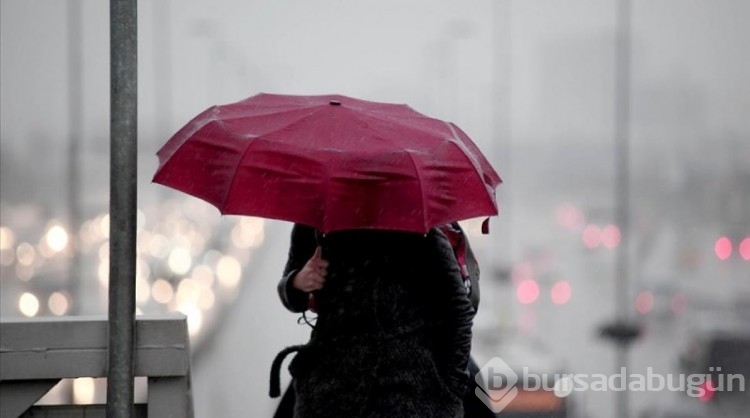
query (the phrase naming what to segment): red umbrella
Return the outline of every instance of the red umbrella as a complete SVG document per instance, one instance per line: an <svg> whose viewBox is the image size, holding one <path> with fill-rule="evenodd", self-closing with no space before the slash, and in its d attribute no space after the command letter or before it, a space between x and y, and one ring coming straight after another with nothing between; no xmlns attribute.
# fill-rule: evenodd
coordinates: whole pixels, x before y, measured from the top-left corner
<svg viewBox="0 0 750 418"><path fill-rule="evenodd" d="M315 227L325 233L338 230L368 228L426 232L432 227L443 223L498 213L494 190L502 181L470 138L454 124L425 116L405 105L370 102L339 95L300 96L260 94L236 103L211 107L196 117L180 130L158 151L159 166L153 181L198 197L214 205L224 214L247 215L286 220Z"/></svg>

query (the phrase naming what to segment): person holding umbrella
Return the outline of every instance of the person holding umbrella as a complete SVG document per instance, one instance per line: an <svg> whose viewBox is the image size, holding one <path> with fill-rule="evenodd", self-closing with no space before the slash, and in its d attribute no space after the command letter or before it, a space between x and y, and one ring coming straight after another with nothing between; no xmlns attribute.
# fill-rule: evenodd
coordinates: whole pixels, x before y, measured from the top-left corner
<svg viewBox="0 0 750 418"><path fill-rule="evenodd" d="M463 416L463 401L468 381L467 369L471 344L471 327L474 311L469 301L459 267L447 237L435 227L426 234L379 230L357 230L334 232L324 236L313 228L297 224L293 229L288 261L285 270L286 284L297 282L299 287L317 287L326 284L313 291L317 317L309 343L282 351L273 363L271 395L278 395L278 371L285 355L298 351L289 368L295 381L295 417L345 416L350 417L448 417ZM292 290L286 293L294 310L307 309L307 293L292 286Z"/></svg>
<svg viewBox="0 0 750 418"><path fill-rule="evenodd" d="M319 290L324 286L328 266L328 262L321 257L320 246L300 270L289 270L290 266L285 269L285 273L278 285L278 294L284 306L292 312L299 313L315 309L314 297L312 292ZM465 287L469 296L474 312L478 309L480 295L479 290L479 265L477 261L466 236L459 223L443 224L438 228L446 237L450 243L459 266ZM478 366L471 357L468 365L470 390L466 391L463 400L463 410L465 418L490 418L495 416L474 394L476 383L474 376L480 371ZM292 381L285 392L274 414L274 418L294 417L295 392Z"/></svg>

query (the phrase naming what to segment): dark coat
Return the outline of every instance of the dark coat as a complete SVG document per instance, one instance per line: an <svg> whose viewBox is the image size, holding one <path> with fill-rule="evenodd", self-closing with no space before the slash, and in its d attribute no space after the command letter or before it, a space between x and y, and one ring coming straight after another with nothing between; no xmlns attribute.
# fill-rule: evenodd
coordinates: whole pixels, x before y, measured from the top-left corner
<svg viewBox="0 0 750 418"><path fill-rule="evenodd" d="M464 283L469 282L467 286L470 299L475 312L478 311L480 296L480 290L479 283L480 273L479 264L474 254L469 241L458 221L453 223L442 225L438 228L441 232L445 232L449 231L457 237L457 242L452 241L449 236L449 240L453 246L454 252L457 257L463 255L464 266L466 270L464 274ZM459 254L461 251L463 247L463 254Z"/></svg>
<svg viewBox="0 0 750 418"><path fill-rule="evenodd" d="M325 286L315 294L318 317L309 343L302 348L290 365L296 391L295 415L301 417L345 416L350 417L453 417L462 415L462 399L466 390L467 378L466 371L471 343L471 323L474 311L467 297L453 252L445 236L433 228L427 235L382 231L352 231L332 233L322 237L310 228L295 224L288 260L279 293L288 309L299 312L306 310L308 295L291 287L289 280L310 258L319 243L323 248L323 258L330 262Z"/></svg>

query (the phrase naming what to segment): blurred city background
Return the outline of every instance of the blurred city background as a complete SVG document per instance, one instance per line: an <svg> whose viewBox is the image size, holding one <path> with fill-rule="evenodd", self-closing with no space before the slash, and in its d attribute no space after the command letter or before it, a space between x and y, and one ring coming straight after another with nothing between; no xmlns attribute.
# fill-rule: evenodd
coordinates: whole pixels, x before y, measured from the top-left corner
<svg viewBox="0 0 750 418"><path fill-rule="evenodd" d="M498 355L513 367L543 374L564 373L610 374L620 372L616 345L600 336L600 328L617 318L616 301L624 301L628 319L641 325L641 334L628 349L628 373L707 373L706 357L722 363L725 372L750 375L750 30L750 2L743 0L631 0L627 9L617 0L539 0L360 2L159 0L139 3L139 119L137 312L151 315L178 310L187 315L193 354L193 392L197 417L270 416L277 402L266 394L272 357L284 346L306 342L310 330L282 307L274 290L286 259L290 223L220 215L212 206L151 183L158 147L189 119L211 105L237 101L260 92L292 94L343 94L370 100L408 104L425 114L457 123L479 145L506 182L499 188L500 216L491 220L491 235L480 234L480 219L465 222L482 269L482 300L475 324L474 355L481 364ZM107 2L80 1L2 0L0 7L1 152L0 157L0 314L4 317L99 315L107 313L109 165L109 19ZM629 393L627 400L630 417L738 416L750 406L747 395L712 392L698 398L666 391ZM563 398L529 397L512 416L618 417L618 393L586 391ZM104 401L104 381L79 379L61 383L44 401L72 395L77 402ZM618 167L624 160L630 193L619 196ZM618 274L617 256L627 258L626 274ZM625 139L630 158L615 151ZM626 218L617 218L618 204L625 209ZM631 22L623 31L623 11ZM617 219L628 219L623 231Z"/></svg>

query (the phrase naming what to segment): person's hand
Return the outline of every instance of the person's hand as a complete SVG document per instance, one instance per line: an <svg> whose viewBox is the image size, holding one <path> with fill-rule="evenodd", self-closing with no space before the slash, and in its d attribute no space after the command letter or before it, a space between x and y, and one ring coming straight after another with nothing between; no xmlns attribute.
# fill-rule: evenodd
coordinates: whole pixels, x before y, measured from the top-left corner
<svg viewBox="0 0 750 418"><path fill-rule="evenodd" d="M304 292L308 293L322 288L324 284L327 273L328 261L321 258L321 247L318 246L313 255L307 262L303 268L297 273L293 279L293 287Z"/></svg>

